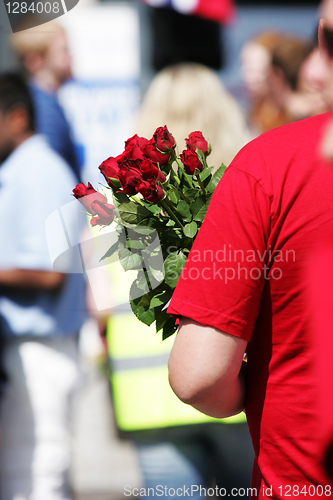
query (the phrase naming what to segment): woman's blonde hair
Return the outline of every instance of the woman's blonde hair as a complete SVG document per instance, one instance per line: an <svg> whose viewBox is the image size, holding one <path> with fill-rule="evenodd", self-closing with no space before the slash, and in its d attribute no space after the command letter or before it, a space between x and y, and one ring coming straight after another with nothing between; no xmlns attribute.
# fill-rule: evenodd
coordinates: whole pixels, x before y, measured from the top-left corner
<svg viewBox="0 0 333 500"><path fill-rule="evenodd" d="M141 108L137 117L135 130L139 135L150 138L157 127L166 125L177 141L180 152L186 147L185 138L193 131L200 130L212 146L212 152L209 158L209 165L217 167L222 163L228 165L238 151L249 139L249 135L244 116L235 100L226 89L216 74L211 70L203 65L188 63L169 67L161 71L153 80L144 98Z"/></svg>

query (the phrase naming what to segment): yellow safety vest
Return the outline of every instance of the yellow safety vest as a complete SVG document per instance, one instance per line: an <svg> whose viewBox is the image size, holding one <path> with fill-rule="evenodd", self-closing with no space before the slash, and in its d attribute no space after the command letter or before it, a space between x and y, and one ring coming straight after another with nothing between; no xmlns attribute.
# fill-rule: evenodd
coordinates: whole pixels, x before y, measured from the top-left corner
<svg viewBox="0 0 333 500"><path fill-rule="evenodd" d="M113 295L117 294L117 298L124 297L123 305L116 307L115 312L109 319L107 329L107 338L108 350L111 366L111 381L114 410L118 428L124 431L131 431L210 422L231 423L245 422L246 418L244 413L225 419L215 419L201 413L190 406L183 403L176 397L169 385L168 380L167 363L170 351L174 340L173 336L162 342L161 333L155 334L155 325L148 327L137 319L131 310L128 300L128 288L136 276L136 272L124 272L120 265L114 263L109 268L113 286Z"/></svg>

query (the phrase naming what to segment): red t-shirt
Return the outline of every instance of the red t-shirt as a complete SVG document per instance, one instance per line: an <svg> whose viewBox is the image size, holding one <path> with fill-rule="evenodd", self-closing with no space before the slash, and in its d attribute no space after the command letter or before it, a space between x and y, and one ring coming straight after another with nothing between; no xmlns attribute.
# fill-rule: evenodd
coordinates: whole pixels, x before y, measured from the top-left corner
<svg viewBox="0 0 333 500"><path fill-rule="evenodd" d="M312 337L314 350L318 392L318 401L320 411L318 425L318 456L327 475L327 481L333 484L333 363L332 359L333 347L333 234L326 241L321 243L318 249L315 253L309 271L310 284L309 291L309 307L313 314Z"/></svg>
<svg viewBox="0 0 333 500"><path fill-rule="evenodd" d="M204 222L197 237L167 312L191 318L196 321L249 341L248 353L246 412L256 455L251 487L256 487L259 497L270 496L270 487L274 498L303 497L326 497L329 491L315 454L318 416L317 394L313 373L313 364L307 303L307 264L314 242L333 227L333 165L320 158L320 140L331 115L327 114L296 122L263 134L243 148L226 171L214 194Z"/></svg>

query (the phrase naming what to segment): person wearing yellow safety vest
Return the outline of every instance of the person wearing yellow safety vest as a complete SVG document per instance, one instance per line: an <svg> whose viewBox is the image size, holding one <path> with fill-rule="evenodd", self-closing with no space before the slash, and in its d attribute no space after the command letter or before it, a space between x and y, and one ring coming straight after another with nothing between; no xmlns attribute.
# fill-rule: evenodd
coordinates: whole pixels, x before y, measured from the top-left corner
<svg viewBox="0 0 333 500"><path fill-rule="evenodd" d="M170 337L162 343L161 334L156 334L153 326L149 327L139 321L132 312L128 300L129 287L137 272L124 272L119 262L108 266L113 286L112 294L118 306L114 307L113 312L108 321L106 334L111 370L112 395L116 424L120 430L126 432L136 445L143 481L143 488L139 491L132 491L130 485L125 486L124 496L157 496L162 498L170 496L188 496L199 498L213 495L220 496L229 495L246 498L250 480L253 457L252 447L244 414L220 420L209 417L183 403L175 396L168 383L167 362L174 338Z"/></svg>

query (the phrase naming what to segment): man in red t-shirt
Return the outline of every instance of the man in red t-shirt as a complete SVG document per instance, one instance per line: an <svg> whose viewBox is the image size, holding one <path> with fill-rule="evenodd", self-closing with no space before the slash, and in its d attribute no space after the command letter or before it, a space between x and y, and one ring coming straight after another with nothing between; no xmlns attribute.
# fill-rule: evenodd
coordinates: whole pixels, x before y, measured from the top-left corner
<svg viewBox="0 0 333 500"><path fill-rule="evenodd" d="M307 268L314 244L333 228L333 163L323 158L322 145L330 127L332 115L327 113L268 132L249 144L237 155L214 193L206 218L195 242L168 310L183 317L169 361L171 387L182 400L215 417L221 417L237 413L245 407L255 451L251 496L280 498L309 496L315 498L331 496L332 492L317 460L318 407L307 293ZM329 25L321 20L320 41L333 80L333 62L329 55L330 43ZM248 359L244 370L243 357L246 347Z"/></svg>

